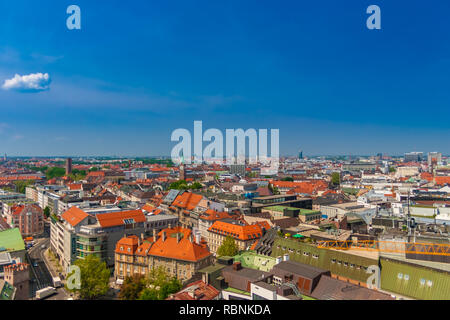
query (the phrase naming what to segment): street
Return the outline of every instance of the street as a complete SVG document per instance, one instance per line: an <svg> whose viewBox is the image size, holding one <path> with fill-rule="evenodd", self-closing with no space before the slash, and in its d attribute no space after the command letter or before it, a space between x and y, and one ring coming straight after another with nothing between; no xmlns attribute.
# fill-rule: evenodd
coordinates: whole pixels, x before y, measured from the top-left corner
<svg viewBox="0 0 450 320"><path fill-rule="evenodd" d="M53 287L52 275L46 265L44 261L44 251L49 247L50 243L50 239L49 235L50 229L49 225L46 222L44 230L44 233L41 238L37 238L33 247L28 250L28 256L32 273L31 271L30 288L30 297L35 298L37 291L46 287L51 286ZM48 300L64 300L69 297L66 293L64 288L57 288L57 293L45 299ZM57 276L56 274L53 276Z"/></svg>

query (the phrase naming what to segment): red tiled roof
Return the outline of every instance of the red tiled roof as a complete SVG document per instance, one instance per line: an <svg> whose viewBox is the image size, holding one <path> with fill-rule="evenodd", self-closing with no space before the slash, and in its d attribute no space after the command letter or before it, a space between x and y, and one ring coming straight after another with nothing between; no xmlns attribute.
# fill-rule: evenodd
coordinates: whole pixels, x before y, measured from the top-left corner
<svg viewBox="0 0 450 320"><path fill-rule="evenodd" d="M434 179L435 183L439 185L450 184L450 176L435 176Z"/></svg>
<svg viewBox="0 0 450 320"><path fill-rule="evenodd" d="M202 215L201 214L199 218L205 220L212 221L225 219L232 218L227 212L219 212L211 209L207 209Z"/></svg>
<svg viewBox="0 0 450 320"><path fill-rule="evenodd" d="M73 206L68 210L61 215L61 217L71 225L74 227L77 225L88 216L88 214L82 210L77 207Z"/></svg>
<svg viewBox="0 0 450 320"><path fill-rule="evenodd" d="M184 193L176 197L172 204L172 205L177 207L182 208L189 210L193 210L198 204L203 197L201 195L189 192L184 192Z"/></svg>
<svg viewBox="0 0 450 320"><path fill-rule="evenodd" d="M211 255L210 251L203 246L189 240L191 230L179 227L168 229L166 229L160 232L157 240L151 247L148 254L151 255L180 260L191 261L198 261ZM178 243L176 236L173 235L177 233L183 233L183 237ZM163 232L166 232L166 238L163 242L162 236Z"/></svg>
<svg viewBox="0 0 450 320"><path fill-rule="evenodd" d="M135 234L130 236L124 237L117 242L115 252L118 253L130 255L133 255L136 250L138 246L138 238ZM127 250L130 249L130 251Z"/></svg>
<svg viewBox="0 0 450 320"><path fill-rule="evenodd" d="M131 210L129 211L115 212L99 214L96 217L102 228L117 226L126 224L124 220L127 219L133 219L135 223L145 222L145 216L141 210Z"/></svg>
<svg viewBox="0 0 450 320"><path fill-rule="evenodd" d="M225 236L230 236L236 239L242 240L246 240L257 239L261 237L263 232L262 228L259 224L247 225L239 225L225 222L221 221L217 221L207 230L209 231L221 234Z"/></svg>
<svg viewBox="0 0 450 320"><path fill-rule="evenodd" d="M186 288L185 288L166 299L169 300L212 300L216 298L220 293L217 289L201 280L189 284Z"/></svg>

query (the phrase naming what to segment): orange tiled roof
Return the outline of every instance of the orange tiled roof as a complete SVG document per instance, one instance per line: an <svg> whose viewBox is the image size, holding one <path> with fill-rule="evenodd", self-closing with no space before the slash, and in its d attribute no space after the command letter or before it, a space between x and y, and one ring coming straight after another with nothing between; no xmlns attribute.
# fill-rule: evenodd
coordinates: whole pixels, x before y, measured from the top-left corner
<svg viewBox="0 0 450 320"><path fill-rule="evenodd" d="M257 239L261 237L263 231L261 225L257 224L247 225L239 225L225 222L221 221L217 221L207 230L209 231L221 234L225 236L229 235L230 236L236 239L242 240L246 240Z"/></svg>
<svg viewBox="0 0 450 320"><path fill-rule="evenodd" d="M213 300L218 296L220 292L215 288L211 285L207 284L201 280L189 284L189 285L184 289L176 293L166 300ZM192 293L190 295L189 293L192 289Z"/></svg>
<svg viewBox="0 0 450 320"><path fill-rule="evenodd" d="M135 234L130 236L124 237L122 238L117 242L115 252L118 253L130 255L133 255L136 250L138 246L138 238ZM127 250L130 249L130 251Z"/></svg>
<svg viewBox="0 0 450 320"><path fill-rule="evenodd" d="M103 177L105 176L105 172L103 171L93 171L88 173L88 177Z"/></svg>
<svg viewBox="0 0 450 320"><path fill-rule="evenodd" d="M77 184L73 183L72 184L68 184L69 190L81 190L82 188L82 184L80 183Z"/></svg>
<svg viewBox="0 0 450 320"><path fill-rule="evenodd" d="M124 220L127 219L133 219L135 223L145 222L145 216L141 210L131 210L127 211L106 213L95 215L102 228L108 227L117 226L126 224Z"/></svg>
<svg viewBox="0 0 450 320"><path fill-rule="evenodd" d="M203 197L201 195L189 192L184 192L184 193L176 197L172 204L172 205L177 207L182 208L189 210L193 210L198 204Z"/></svg>
<svg viewBox="0 0 450 320"><path fill-rule="evenodd" d="M440 185L449 184L450 184L450 176L435 176L434 180L436 184Z"/></svg>
<svg viewBox="0 0 450 320"><path fill-rule="evenodd" d="M77 207L73 206L62 214L61 217L71 225L74 227L77 225L88 216L88 214L82 210Z"/></svg>
<svg viewBox="0 0 450 320"><path fill-rule="evenodd" d="M150 255L158 256L173 259L189 261L198 261L211 255L210 251L204 247L196 243L189 240L191 230L179 227L174 227L176 228L162 230L159 234L158 240L152 245L148 253ZM178 242L176 237L171 235L181 232L185 236ZM162 236L163 231L165 231L167 235L165 241L163 241Z"/></svg>
<svg viewBox="0 0 450 320"><path fill-rule="evenodd" d="M227 212L220 212L210 209L206 210L199 218L205 220L212 221L225 219L232 218Z"/></svg>

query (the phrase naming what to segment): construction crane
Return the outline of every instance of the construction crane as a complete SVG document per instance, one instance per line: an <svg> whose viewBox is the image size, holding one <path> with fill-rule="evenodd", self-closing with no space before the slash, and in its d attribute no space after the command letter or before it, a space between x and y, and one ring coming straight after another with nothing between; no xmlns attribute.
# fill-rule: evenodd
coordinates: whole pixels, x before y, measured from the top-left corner
<svg viewBox="0 0 450 320"><path fill-rule="evenodd" d="M450 256L450 244L446 243L424 243L414 242L392 241L361 240L356 241L348 240L328 240L324 241L318 241L317 247L321 248L343 250L348 250L375 251L389 253L421 254L428 255L433 255Z"/></svg>

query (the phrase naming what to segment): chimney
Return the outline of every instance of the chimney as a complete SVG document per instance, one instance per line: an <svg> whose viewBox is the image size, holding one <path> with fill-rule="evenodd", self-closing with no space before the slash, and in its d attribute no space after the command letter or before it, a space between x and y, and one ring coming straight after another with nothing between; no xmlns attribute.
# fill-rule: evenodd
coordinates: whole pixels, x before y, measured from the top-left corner
<svg viewBox="0 0 450 320"><path fill-rule="evenodd" d="M163 231L162 236L162 241L164 242L166 239L166 231Z"/></svg>
<svg viewBox="0 0 450 320"><path fill-rule="evenodd" d="M153 229L153 242L156 242L157 238L157 236L156 229Z"/></svg>
<svg viewBox="0 0 450 320"><path fill-rule="evenodd" d="M169 230L170 228L171 230L172 225L170 222L168 225Z"/></svg>
<svg viewBox="0 0 450 320"><path fill-rule="evenodd" d="M181 238L179 231L176 235L177 241L178 244L180 242L180 238Z"/></svg>
<svg viewBox="0 0 450 320"><path fill-rule="evenodd" d="M233 265L233 270L237 271L242 269L242 266L240 262L235 262Z"/></svg>
<svg viewBox="0 0 450 320"><path fill-rule="evenodd" d="M200 241L201 237L200 234L196 234L195 238L196 240L196 244L200 245Z"/></svg>
<svg viewBox="0 0 450 320"><path fill-rule="evenodd" d="M279 255L276 259L276 264L278 264L282 262L282 257L280 256Z"/></svg>
<svg viewBox="0 0 450 320"><path fill-rule="evenodd" d="M283 259L283 261L289 261L289 254L284 254Z"/></svg>

